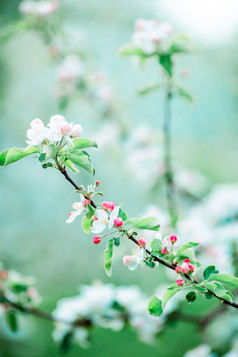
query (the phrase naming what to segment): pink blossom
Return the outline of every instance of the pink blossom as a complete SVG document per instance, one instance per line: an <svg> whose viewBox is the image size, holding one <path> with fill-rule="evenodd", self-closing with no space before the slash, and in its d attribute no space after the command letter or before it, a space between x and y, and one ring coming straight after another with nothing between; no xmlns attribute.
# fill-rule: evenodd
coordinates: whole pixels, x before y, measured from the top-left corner
<svg viewBox="0 0 238 357"><path fill-rule="evenodd" d="M121 218L119 217L117 217L114 221L114 225L117 227L121 227L123 224L123 222Z"/></svg>
<svg viewBox="0 0 238 357"><path fill-rule="evenodd" d="M99 244L101 241L101 237L96 235L95 237L94 235L93 242L95 244Z"/></svg>
<svg viewBox="0 0 238 357"><path fill-rule="evenodd" d="M140 246L141 247L145 247L146 245L146 241L143 239L138 239L138 243Z"/></svg>
<svg viewBox="0 0 238 357"><path fill-rule="evenodd" d="M132 259L132 256L126 255L128 256L124 256L123 258L123 262L125 266L126 264L126 266L130 264Z"/></svg>
<svg viewBox="0 0 238 357"><path fill-rule="evenodd" d="M80 138L82 136L82 132L83 132L82 128L80 124L75 124L77 125L73 125L71 132L71 136L74 138Z"/></svg>
<svg viewBox="0 0 238 357"><path fill-rule="evenodd" d="M176 284L179 286L183 286L184 285L184 281L182 279L178 279L177 281L176 279Z"/></svg>

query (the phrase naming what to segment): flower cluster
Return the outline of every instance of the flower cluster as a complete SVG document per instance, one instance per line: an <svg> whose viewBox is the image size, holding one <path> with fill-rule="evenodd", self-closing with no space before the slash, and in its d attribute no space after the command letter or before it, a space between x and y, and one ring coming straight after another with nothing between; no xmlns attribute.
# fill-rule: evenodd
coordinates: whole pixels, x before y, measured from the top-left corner
<svg viewBox="0 0 238 357"><path fill-rule="evenodd" d="M27 136L29 140L25 141L29 146L33 146L38 145L44 143L51 142L55 143L60 141L63 139L67 141L72 142L73 139L80 138L82 134L82 128L80 124L75 125L72 123L68 123L62 115L55 115L50 118L50 122L45 126L42 120L38 119L38 118L33 120L30 125L30 129L27 130Z"/></svg>
<svg viewBox="0 0 238 357"><path fill-rule="evenodd" d="M56 1L47 1L41 0L43 1L39 1L23 0L19 5L19 10L22 14L26 15L35 16L39 18L46 18L57 10L58 10L59 6L58 2Z"/></svg>
<svg viewBox="0 0 238 357"><path fill-rule="evenodd" d="M148 20L142 19L138 19L135 24L135 31L132 37L132 40L135 45L143 50L145 54L149 55L154 53L158 47L161 42L169 37L173 32L172 27L167 23L160 23L155 19Z"/></svg>
<svg viewBox="0 0 238 357"><path fill-rule="evenodd" d="M61 342L67 334L71 333L74 341L83 347L89 347L89 329L85 326L80 326L80 321L85 320L89 321L90 326L97 327L107 328L118 331L129 324L137 333L140 339L146 343L150 343L154 341L158 332L162 329L167 316L159 318L155 318L147 313L148 296L147 298L137 286L123 286L117 287L111 284L104 284L97 283L90 285L80 287L80 295L70 298L65 298L58 301L57 306L52 315L57 319L66 323L56 323L56 327L53 333L53 337L57 342ZM171 305L172 310L176 307L177 303ZM77 321L79 327L73 327L77 325ZM71 327L68 323L72 323ZM171 309L167 311L171 312Z"/></svg>

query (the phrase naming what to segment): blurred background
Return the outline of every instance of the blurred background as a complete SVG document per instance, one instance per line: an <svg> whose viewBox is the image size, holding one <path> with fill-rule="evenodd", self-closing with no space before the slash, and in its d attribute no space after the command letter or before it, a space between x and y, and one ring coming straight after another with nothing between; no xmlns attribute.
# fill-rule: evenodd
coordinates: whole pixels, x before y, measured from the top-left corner
<svg viewBox="0 0 238 357"><path fill-rule="evenodd" d="M34 22L22 27L24 16L18 9L19 1L2 0L0 6L0 26L1 40L0 63L0 149L25 146L26 132L32 119L41 118L46 124L53 114L63 114L69 122L80 123L84 130L84 137L95 138L99 143L99 149L90 150L96 170L95 178L82 171L79 182L86 185L100 179L105 200L123 203L123 208L130 217L141 215L153 205L163 212L167 210L164 183L159 173L160 165L154 167L153 157L160 159L163 98L163 91L142 97L135 92L144 84L155 80L161 76L155 63L149 63L142 68L132 60L118 56L117 52L124 43L130 42L135 20L139 18L155 18L170 23L174 30L188 34L192 37L198 48L192 53L176 57L176 73L183 83L196 97L196 106L175 98L172 111L173 161L175 167L197 172L201 180L194 199L185 192L186 182L181 183L183 193L178 199L181 203L181 218L185 218L192 206L199 203L218 184L236 184L238 177L237 161L238 157L237 144L238 123L237 118L238 75L237 60L238 4L235 0L224 1L152 0L111 1L77 0L59 1L59 8L47 25L37 27ZM113 273L110 279L106 276L103 266L103 247L92 245L92 235L82 234L80 219L66 225L67 214L76 198L71 186L54 170L42 170L38 162L31 157L1 170L1 196L0 217L1 222L0 259L7 269L14 269L27 276L33 276L42 298L41 308L51 312L60 298L78 295L78 286L99 281L121 285L137 284L148 297L152 295L156 287L168 279L162 270L138 269L131 273L122 263L122 256L132 253L133 247L125 242L116 253L113 265ZM194 325L181 321L168 326L165 333L152 345L141 343L133 331L126 329L117 333L104 329L94 329L91 348L85 350L76 345L68 352L67 356L119 356L123 354L132 356L183 356L185 352L205 342L211 344L219 357L231 347L231 337L238 333L235 326L220 346L210 331L205 340ZM2 329L0 356L60 356L60 351L52 339L53 324L33 317L21 318L22 329L14 336ZM82 60L82 70L87 78L105 71L107 84L97 95L103 100L95 105L84 95L81 87L76 89L61 87L63 57L58 56L58 48L63 48L64 56L70 53L77 54ZM151 132L157 134L159 152L151 150L145 152L146 162L151 160L152 172L138 158L142 152L133 147L135 139L145 148L147 144L140 138L144 134L150 138ZM203 303L202 298L200 303L181 306L185 311L199 313L214 308L214 302Z"/></svg>

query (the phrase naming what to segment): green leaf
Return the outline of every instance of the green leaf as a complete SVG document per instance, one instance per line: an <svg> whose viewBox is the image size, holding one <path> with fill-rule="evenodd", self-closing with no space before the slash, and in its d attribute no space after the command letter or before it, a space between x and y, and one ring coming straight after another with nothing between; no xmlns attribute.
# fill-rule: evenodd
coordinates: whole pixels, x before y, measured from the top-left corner
<svg viewBox="0 0 238 357"><path fill-rule="evenodd" d="M113 237L114 244L117 248L120 244L120 237Z"/></svg>
<svg viewBox="0 0 238 357"><path fill-rule="evenodd" d="M140 219L138 218L133 218L127 221L127 223L131 224L133 227L134 228L141 229L158 231L160 227L160 226L157 219L153 217L149 217L147 218Z"/></svg>
<svg viewBox="0 0 238 357"><path fill-rule="evenodd" d="M119 212L118 217L119 217L124 221L122 222L126 222L128 217L127 216L125 212L120 208L119 207Z"/></svg>
<svg viewBox="0 0 238 357"><path fill-rule="evenodd" d="M213 292L215 292L215 291L217 287L217 285L213 282L206 282L202 283L204 285L204 287Z"/></svg>
<svg viewBox="0 0 238 357"><path fill-rule="evenodd" d="M161 316L163 311L162 308L162 301L156 297L153 297L149 302L148 306L148 310L150 314L157 317Z"/></svg>
<svg viewBox="0 0 238 357"><path fill-rule="evenodd" d="M212 292L210 291L208 291L204 293L205 298L208 300L212 299L214 296Z"/></svg>
<svg viewBox="0 0 238 357"><path fill-rule="evenodd" d="M182 255L183 252L189 248L193 248L199 245L199 243L191 242L187 242L189 243L186 243L180 247L177 251L176 256L178 256Z"/></svg>
<svg viewBox="0 0 238 357"><path fill-rule="evenodd" d="M121 48L118 52L119 55L132 56L137 55L135 56L144 57L148 57L150 56L146 55L142 49L132 44L125 44L125 45L121 47Z"/></svg>
<svg viewBox="0 0 238 357"><path fill-rule="evenodd" d="M90 218L95 214L95 209L91 204L87 204L88 211L87 215L89 219Z"/></svg>
<svg viewBox="0 0 238 357"><path fill-rule="evenodd" d="M44 145L42 149L42 154L40 156L43 154L45 154L45 156L44 160L55 159L56 155L58 151L58 149L56 145L52 144L46 144L48 145Z"/></svg>
<svg viewBox="0 0 238 357"><path fill-rule="evenodd" d="M156 90L160 87L160 84L158 83L148 83L137 90L137 93L141 95L145 95L150 93Z"/></svg>
<svg viewBox="0 0 238 357"><path fill-rule="evenodd" d="M67 160L65 160L63 164L69 168L72 172L76 174L80 172L79 171L72 162L73 161Z"/></svg>
<svg viewBox="0 0 238 357"><path fill-rule="evenodd" d="M83 138L79 138L74 140L72 145L70 145L67 151L71 151L77 149L82 149L86 148L93 147L97 148L98 147L96 142L93 140Z"/></svg>
<svg viewBox="0 0 238 357"><path fill-rule="evenodd" d="M50 167L54 167L55 166L51 163L50 162L42 164L42 168L45 169Z"/></svg>
<svg viewBox="0 0 238 357"><path fill-rule="evenodd" d="M195 301L196 299L196 293L193 291L189 292L186 296L186 300L187 298L188 303L191 303Z"/></svg>
<svg viewBox="0 0 238 357"><path fill-rule="evenodd" d="M217 271L214 265L210 265L212 266L208 266L204 271L203 275L205 280L208 280L211 274L216 274L218 273L218 269Z"/></svg>
<svg viewBox="0 0 238 357"><path fill-rule="evenodd" d="M6 321L8 326L12 332L17 332L18 330L18 323L17 319L16 314L13 310L8 310L8 312L7 310L5 314L6 318Z"/></svg>
<svg viewBox="0 0 238 357"><path fill-rule="evenodd" d="M157 239L154 239L151 243L150 245L152 250L151 249L151 254L155 255L159 255L161 252L162 247L162 243L161 240Z"/></svg>
<svg viewBox="0 0 238 357"><path fill-rule="evenodd" d="M165 70L170 77L172 77L173 65L171 57L169 54L161 54L159 57L159 62L161 65Z"/></svg>
<svg viewBox="0 0 238 357"><path fill-rule="evenodd" d="M175 294L181 290L182 289L178 288L176 289L170 290L166 290L166 291L163 296L162 299L162 309L164 310L165 307L167 303Z"/></svg>
<svg viewBox="0 0 238 357"><path fill-rule="evenodd" d="M42 153L38 156L40 157L38 158L40 162L44 162L45 161L46 153Z"/></svg>
<svg viewBox="0 0 238 357"><path fill-rule="evenodd" d="M104 265L106 273L109 277L111 276L112 272L112 266L113 248L113 239L110 239L107 244L107 247L104 253Z"/></svg>
<svg viewBox="0 0 238 357"><path fill-rule="evenodd" d="M4 166L3 167L15 162L25 157L34 153L38 153L39 152L39 148L35 147L29 147L24 149L14 148L7 149L1 152L0 155L0 166Z"/></svg>
<svg viewBox="0 0 238 357"><path fill-rule="evenodd" d="M196 103L196 100L192 93L190 92L180 84L178 83L176 83L175 88L177 95L178 95L184 99L185 99L194 104Z"/></svg>
<svg viewBox="0 0 238 357"><path fill-rule="evenodd" d="M194 288L201 293L203 293L207 292L207 289L197 285L195 285Z"/></svg>
<svg viewBox="0 0 238 357"><path fill-rule="evenodd" d="M228 290L225 295L224 293L223 297L222 295L221 297L225 300L230 301L228 302L233 302L233 296Z"/></svg>
<svg viewBox="0 0 238 357"><path fill-rule="evenodd" d="M177 53L182 53L190 51L195 49L195 47L191 39L187 36L183 34L175 33L171 38L169 46L168 51L171 55Z"/></svg>
<svg viewBox="0 0 238 357"><path fill-rule="evenodd" d="M84 155L80 150L75 150L71 152L68 152L67 155L68 159L76 165L83 168L91 174L93 175L94 173L94 169L92 164L88 157L89 156Z"/></svg>
<svg viewBox="0 0 238 357"><path fill-rule="evenodd" d="M86 233L90 233L91 223L90 217L89 219L87 216L88 215L84 216L83 220L82 221L82 227L84 232Z"/></svg>
<svg viewBox="0 0 238 357"><path fill-rule="evenodd" d="M155 266L155 262L154 264L153 260L145 260L145 264L150 268L154 268Z"/></svg>
<svg viewBox="0 0 238 357"><path fill-rule="evenodd" d="M209 280L215 281L238 288L238 278L230 274L211 274Z"/></svg>

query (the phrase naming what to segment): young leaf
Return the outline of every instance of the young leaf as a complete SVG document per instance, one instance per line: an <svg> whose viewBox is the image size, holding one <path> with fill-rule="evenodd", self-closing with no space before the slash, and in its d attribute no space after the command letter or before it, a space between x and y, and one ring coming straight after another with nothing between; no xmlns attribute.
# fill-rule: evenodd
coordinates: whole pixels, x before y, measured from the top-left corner
<svg viewBox="0 0 238 357"><path fill-rule="evenodd" d="M189 292L186 296L186 300L187 298L188 303L191 303L195 301L196 299L196 293L193 291Z"/></svg>
<svg viewBox="0 0 238 357"><path fill-rule="evenodd" d="M153 217L149 217L147 218L140 219L138 218L133 218L127 221L127 223L130 223L133 227L134 228L141 229L158 231L160 227L160 226L157 219Z"/></svg>
<svg viewBox="0 0 238 357"><path fill-rule="evenodd" d="M145 260L145 264L150 268L154 268L155 267L155 263L151 260Z"/></svg>
<svg viewBox="0 0 238 357"><path fill-rule="evenodd" d="M160 84L158 83L148 83L137 90L137 93L141 95L145 95L150 93L156 90L160 87Z"/></svg>
<svg viewBox="0 0 238 357"><path fill-rule="evenodd" d="M175 89L177 94L184 99L185 99L194 104L196 103L196 100L192 93L190 92L184 87L181 84L177 83L176 82Z"/></svg>
<svg viewBox="0 0 238 357"><path fill-rule="evenodd" d="M120 244L120 237L113 237L114 244L117 248Z"/></svg>
<svg viewBox="0 0 238 357"><path fill-rule="evenodd" d="M182 255L183 252L189 248L191 248L195 247L199 245L199 243L191 242L187 242L189 243L186 243L179 248L176 254L178 256Z"/></svg>
<svg viewBox="0 0 238 357"><path fill-rule="evenodd" d="M97 148L98 147L96 142L92 140L83 138L79 138L79 139L74 140L72 145L69 146L68 151L71 151L77 149L82 149L86 148L93 147Z"/></svg>
<svg viewBox="0 0 238 357"><path fill-rule="evenodd" d="M162 301L156 297L153 297L149 302L148 306L148 310L150 314L157 317L161 316L163 311L162 308Z"/></svg>
<svg viewBox="0 0 238 357"><path fill-rule="evenodd" d="M71 152L68 152L67 155L68 159L76 165L83 168L91 174L93 175L94 173L94 169L92 164L88 157L85 155L79 150L75 150Z"/></svg>
<svg viewBox="0 0 238 357"><path fill-rule="evenodd" d="M172 73L173 65L171 57L169 54L161 54L159 57L159 62L161 65L165 70L170 77L172 77Z"/></svg>
<svg viewBox="0 0 238 357"><path fill-rule="evenodd" d="M104 265L106 273L109 277L111 276L112 272L112 266L113 248L113 239L110 239L107 244L107 247L104 253Z"/></svg>
<svg viewBox="0 0 238 357"><path fill-rule="evenodd" d="M121 48L118 52L119 55L131 56L134 55L142 57L148 57L141 48L134 46L136 45L130 44L125 44L125 45L121 47Z"/></svg>
<svg viewBox="0 0 238 357"><path fill-rule="evenodd" d="M42 164L42 168L44 169L55 166L51 163L49 162L47 163Z"/></svg>
<svg viewBox="0 0 238 357"><path fill-rule="evenodd" d="M178 288L176 289L170 290L166 290L166 291L163 296L162 299L162 309L164 310L165 307L167 303L175 294L181 290L182 289Z"/></svg>
<svg viewBox="0 0 238 357"><path fill-rule="evenodd" d="M39 148L35 147L29 147L25 149L13 148L7 149L1 152L0 155L0 166L4 166L3 167L15 162L25 157L34 153L38 153L39 152Z"/></svg>
<svg viewBox="0 0 238 357"><path fill-rule="evenodd" d="M63 164L69 168L72 172L76 174L80 172L79 171L75 166L70 160L65 160Z"/></svg>
<svg viewBox="0 0 238 357"><path fill-rule="evenodd" d="M43 153L40 155L45 154L44 160L54 159L56 156L58 149L56 146L57 145L52 144L48 144L43 146L42 152Z"/></svg>
<svg viewBox="0 0 238 357"><path fill-rule="evenodd" d="M119 217L124 221L122 222L126 222L128 217L127 216L125 212L120 208L119 207L119 212L118 217Z"/></svg>
<svg viewBox="0 0 238 357"><path fill-rule="evenodd" d="M238 278L237 278L230 274L213 274L215 273L211 274L209 279L211 282L211 280L215 281L228 285L238 288Z"/></svg>
<svg viewBox="0 0 238 357"><path fill-rule="evenodd" d="M154 255L159 255L161 252L162 247L162 243L161 240L157 239L154 239L151 243L151 250L152 248L151 253Z"/></svg>
<svg viewBox="0 0 238 357"><path fill-rule="evenodd" d="M5 315L6 317L6 321L8 326L12 332L17 332L18 330L18 323L15 311L11 310L7 310L9 311L6 311Z"/></svg>
<svg viewBox="0 0 238 357"><path fill-rule="evenodd" d="M218 270L216 270L215 266L211 265L212 266L208 266L204 271L203 275L205 280L208 280L211 274L218 274Z"/></svg>
<svg viewBox="0 0 238 357"><path fill-rule="evenodd" d="M87 215L85 216L84 217L82 221L82 228L85 233L90 233L91 222L90 218L87 217Z"/></svg>
<svg viewBox="0 0 238 357"><path fill-rule="evenodd" d="M44 162L46 155L46 153L42 153L38 156L40 157L38 158L40 162Z"/></svg>

